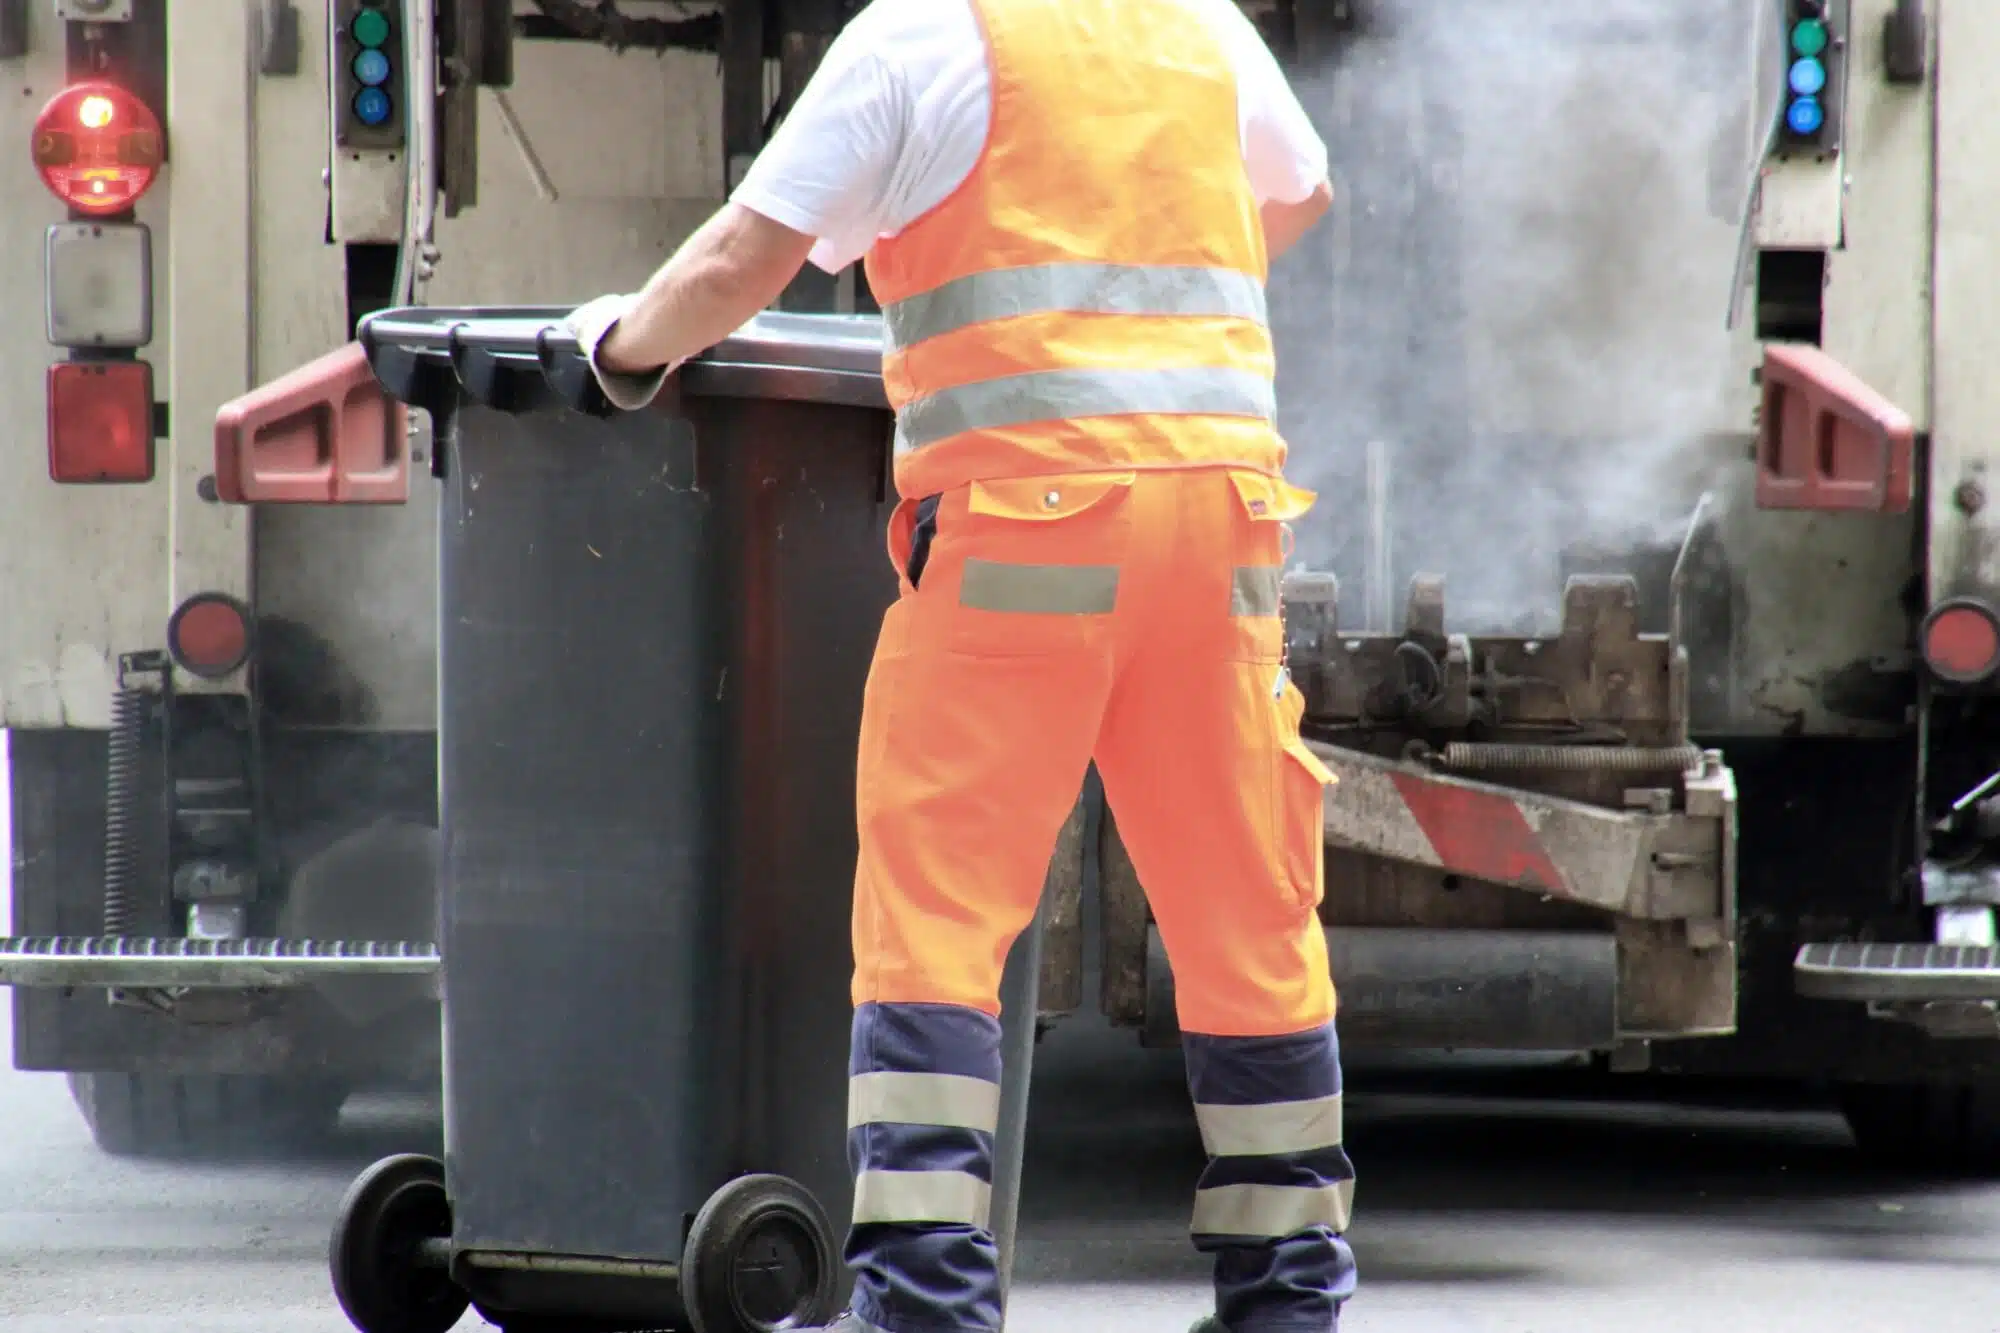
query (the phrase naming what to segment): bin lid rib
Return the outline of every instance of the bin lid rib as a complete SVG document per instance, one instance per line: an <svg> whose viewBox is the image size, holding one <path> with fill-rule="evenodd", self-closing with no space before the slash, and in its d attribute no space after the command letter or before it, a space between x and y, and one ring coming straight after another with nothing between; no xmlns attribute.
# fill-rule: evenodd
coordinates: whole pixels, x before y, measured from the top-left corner
<svg viewBox="0 0 2000 1333"><path fill-rule="evenodd" d="M515 413L558 404L599 417L613 414L563 322L570 307L411 307L379 311L363 319L357 335L381 384L394 398L436 413L458 395L489 409ZM688 363L680 376L682 395L792 400L888 409L881 378L883 323L879 315L834 315L764 312Z"/></svg>

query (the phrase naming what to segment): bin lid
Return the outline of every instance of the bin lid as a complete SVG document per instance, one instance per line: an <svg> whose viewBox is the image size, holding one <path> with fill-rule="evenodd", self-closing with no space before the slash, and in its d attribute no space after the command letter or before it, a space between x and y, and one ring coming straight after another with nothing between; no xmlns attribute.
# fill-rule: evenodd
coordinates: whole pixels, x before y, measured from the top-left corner
<svg viewBox="0 0 2000 1333"><path fill-rule="evenodd" d="M461 398L504 411L526 410L553 400L600 416L611 412L563 321L573 307L412 307L379 311L362 320L357 336L380 383L397 399L434 412ZM680 394L793 400L887 409L881 376L883 329L881 316L766 312L754 317L722 342L691 360L679 374Z"/></svg>

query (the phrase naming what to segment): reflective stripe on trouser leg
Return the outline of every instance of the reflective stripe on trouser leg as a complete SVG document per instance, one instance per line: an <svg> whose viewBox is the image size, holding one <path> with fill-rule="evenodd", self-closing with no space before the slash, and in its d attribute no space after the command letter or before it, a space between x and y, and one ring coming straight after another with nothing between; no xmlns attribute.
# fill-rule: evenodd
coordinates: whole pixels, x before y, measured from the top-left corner
<svg viewBox="0 0 2000 1333"><path fill-rule="evenodd" d="M987 1223L1002 1066L999 1019L969 1008L943 1004L865 1003L856 1008L851 1039L848 1150L855 1177L855 1208L845 1258L856 1275L854 1311L865 1320L891 1328L997 1330L1001 1319L997 1248Z"/></svg>
<svg viewBox="0 0 2000 1333"><path fill-rule="evenodd" d="M1340 1303L1352 1295L1357 1280L1352 1252L1343 1239L1352 1203L1354 1170L1342 1146L1341 1082L1335 1029L1331 1023L1299 1033L1265 1038L1182 1034L1191 1092L1209 1161L1198 1183L1191 1231L1198 1250L1216 1255L1216 1310L1232 1333L1333 1329Z"/></svg>

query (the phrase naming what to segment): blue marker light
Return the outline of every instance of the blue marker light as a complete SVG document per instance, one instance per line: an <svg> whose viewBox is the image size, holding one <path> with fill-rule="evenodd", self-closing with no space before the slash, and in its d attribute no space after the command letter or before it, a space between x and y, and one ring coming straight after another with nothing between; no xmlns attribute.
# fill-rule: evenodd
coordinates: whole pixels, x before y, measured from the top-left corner
<svg viewBox="0 0 2000 1333"><path fill-rule="evenodd" d="M1795 135L1806 136L1817 133L1824 125L1825 117L1823 107L1816 98L1804 97L1792 101L1786 113L1786 125Z"/></svg>
<svg viewBox="0 0 2000 1333"><path fill-rule="evenodd" d="M391 72L390 60L380 49L364 49L357 54L352 63L352 70L357 80L365 86L374 87L387 81Z"/></svg>
<svg viewBox="0 0 2000 1333"><path fill-rule="evenodd" d="M1827 81L1827 71L1822 62L1815 58L1802 58L1791 64L1789 72L1789 87L1794 94L1803 97L1815 97L1825 88Z"/></svg>
<svg viewBox="0 0 2000 1333"><path fill-rule="evenodd" d="M353 100L353 111L359 121L370 127L382 125L390 118L393 108L388 94L378 87L365 87L359 91Z"/></svg>

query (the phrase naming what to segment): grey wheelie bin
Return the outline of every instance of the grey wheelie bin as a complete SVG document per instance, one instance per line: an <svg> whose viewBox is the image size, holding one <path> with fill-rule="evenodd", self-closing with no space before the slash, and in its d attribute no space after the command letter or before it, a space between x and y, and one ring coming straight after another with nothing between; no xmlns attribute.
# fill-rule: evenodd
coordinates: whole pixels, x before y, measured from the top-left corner
<svg viewBox="0 0 2000 1333"><path fill-rule="evenodd" d="M845 1134L855 751L863 684L880 618L897 589L885 552L892 422L879 378L880 321L872 317L764 315L679 374L652 410L610 412L553 310L421 310L377 313L359 334L382 389L433 414L440 515L439 673L445 1161L403 1155L375 1164L350 1187L332 1239L331 1274L342 1306L361 1333L444 1333L472 1307L503 1328L777 1330L832 1317L848 1293L839 1253L851 1196ZM995 1225L1009 1256L1034 1024L1037 928L1017 944L1006 987L1008 1073L996 1150Z"/></svg>

